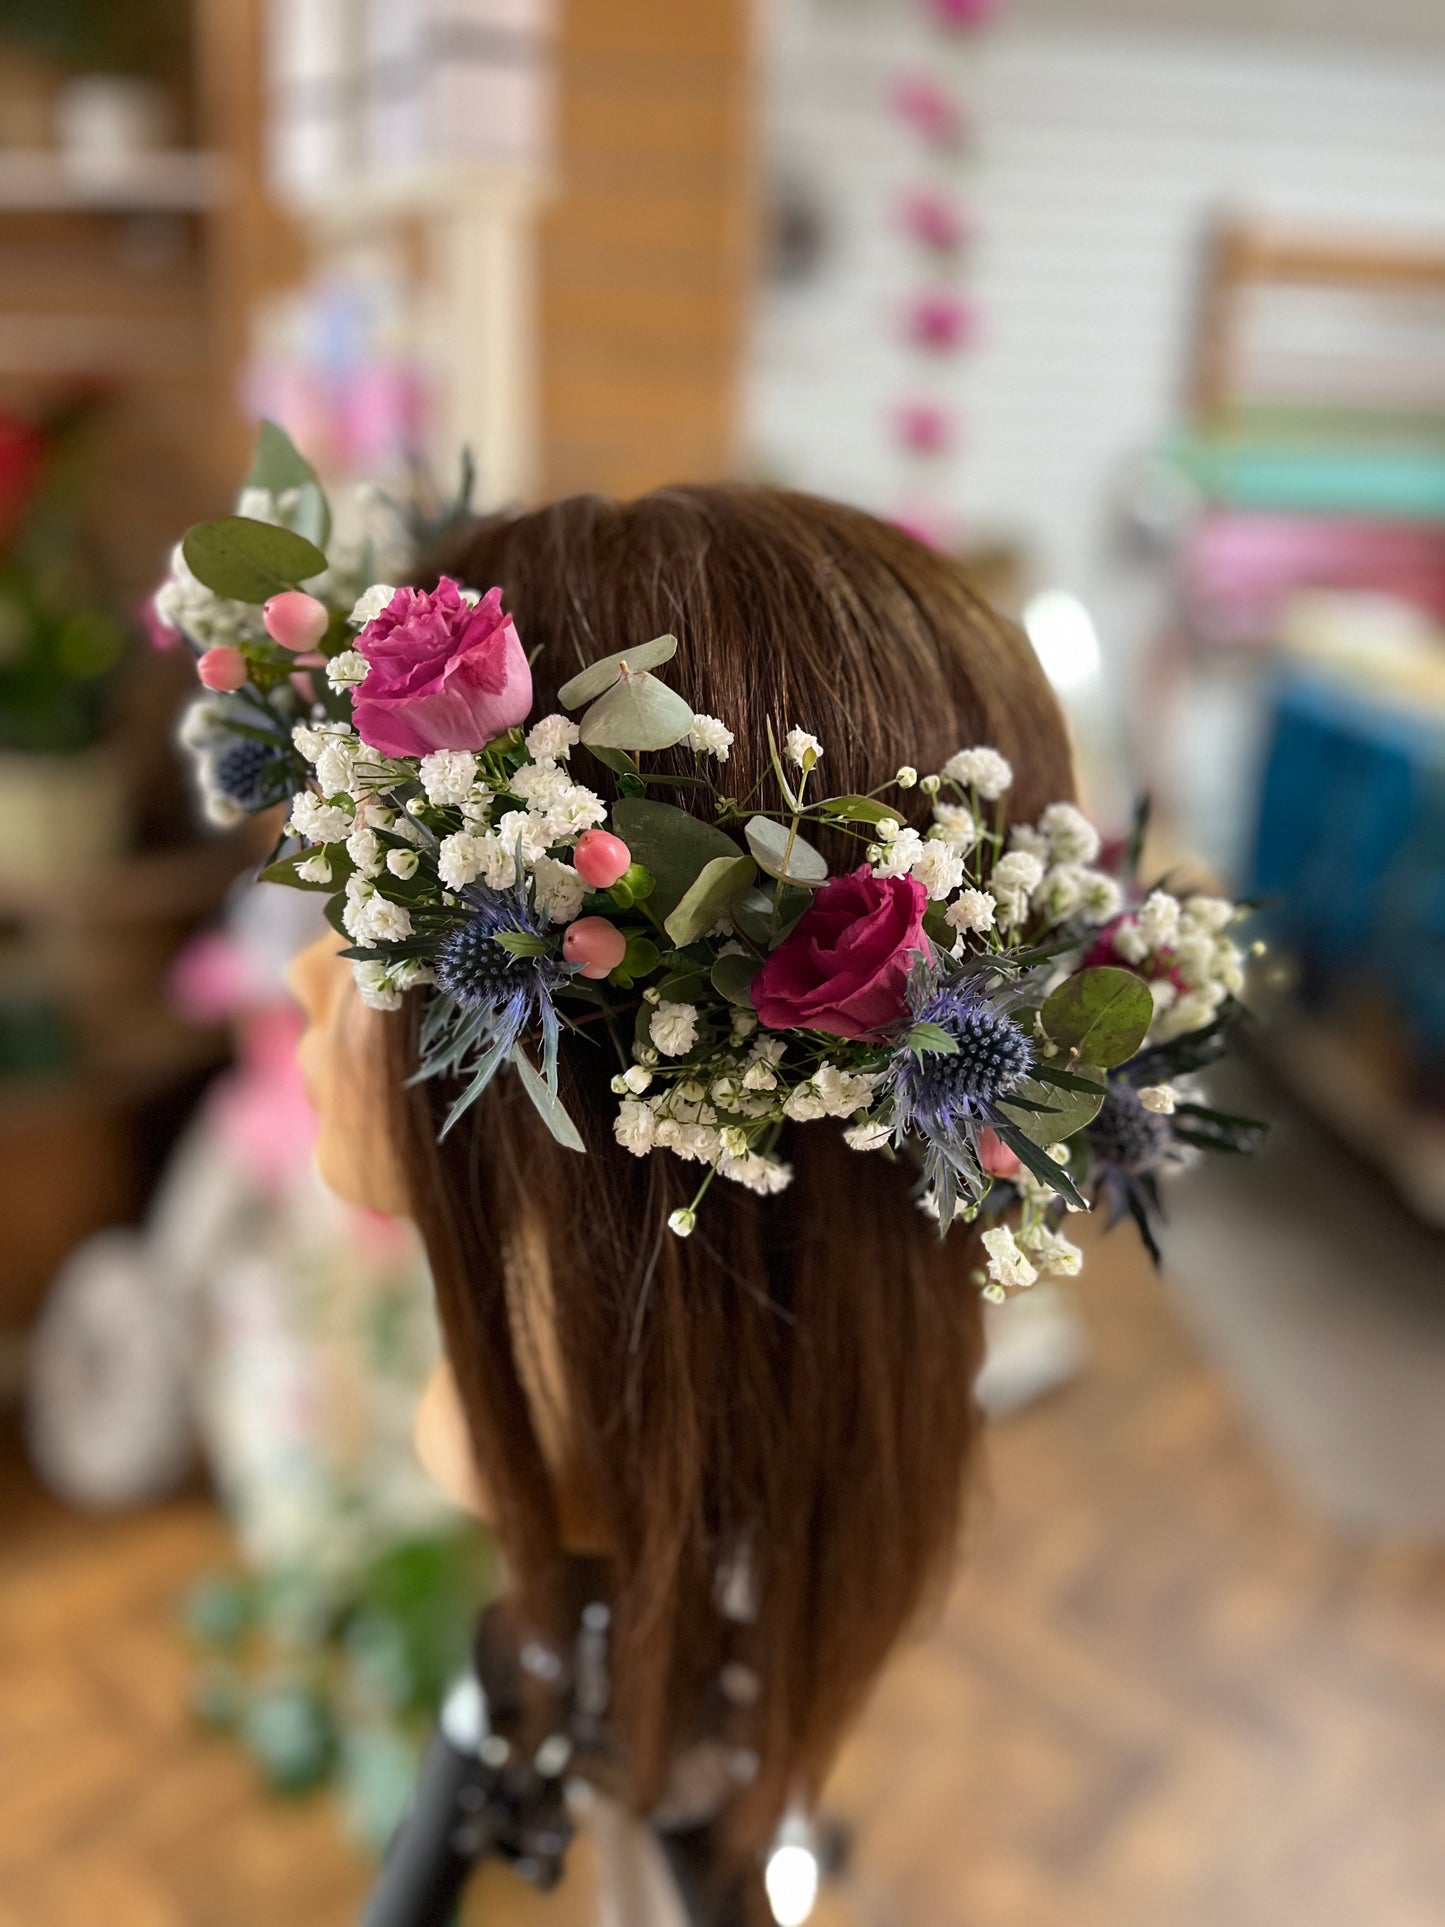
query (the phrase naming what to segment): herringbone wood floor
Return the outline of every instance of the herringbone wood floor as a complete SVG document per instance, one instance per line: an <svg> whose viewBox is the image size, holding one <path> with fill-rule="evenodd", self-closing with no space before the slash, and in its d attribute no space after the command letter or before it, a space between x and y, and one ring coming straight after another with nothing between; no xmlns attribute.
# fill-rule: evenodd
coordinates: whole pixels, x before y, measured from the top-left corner
<svg viewBox="0 0 1445 1927"><path fill-rule="evenodd" d="M1086 1377L1052 1400L997 1427L964 1577L939 1626L899 1658L840 1766L831 1803L857 1827L853 1870L826 1918L879 1927L1437 1927L1445 1917L1445 1557L1342 1546L1311 1525L1243 1433L1227 1398L1122 1240L1091 1268L1085 1295L1098 1355ZM0 1927L322 1927L351 1920L365 1879L324 1800L293 1809L264 1802L232 1746L195 1729L184 1710L185 1657L175 1631L175 1603L189 1577L226 1554L224 1528L200 1499L99 1526L65 1516L16 1473L8 1479L0 1602ZM540 1903L503 1873L474 1896L469 1918L496 1927L578 1927L588 1916L585 1861L562 1894Z"/></svg>

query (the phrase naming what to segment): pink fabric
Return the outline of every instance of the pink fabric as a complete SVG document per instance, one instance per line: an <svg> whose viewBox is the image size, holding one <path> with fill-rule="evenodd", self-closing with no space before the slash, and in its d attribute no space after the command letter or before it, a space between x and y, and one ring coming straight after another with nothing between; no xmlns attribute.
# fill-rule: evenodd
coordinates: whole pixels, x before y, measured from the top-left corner
<svg viewBox="0 0 1445 1927"><path fill-rule="evenodd" d="M808 1028L851 1039L878 1036L907 1015L906 984L917 955L931 953L921 925L928 898L922 885L911 877L876 879L865 865L822 886L788 938L768 958L753 983L753 1000L760 1022L769 1029Z"/></svg>
<svg viewBox="0 0 1445 1927"><path fill-rule="evenodd" d="M512 620L501 611L501 588L494 588L474 607L463 598L455 580L443 576L435 592L399 588L386 609L362 630L356 645L371 666L365 682L356 692L352 718L363 741L387 756L420 756L439 749L474 750L527 717L533 700L530 671Z"/></svg>

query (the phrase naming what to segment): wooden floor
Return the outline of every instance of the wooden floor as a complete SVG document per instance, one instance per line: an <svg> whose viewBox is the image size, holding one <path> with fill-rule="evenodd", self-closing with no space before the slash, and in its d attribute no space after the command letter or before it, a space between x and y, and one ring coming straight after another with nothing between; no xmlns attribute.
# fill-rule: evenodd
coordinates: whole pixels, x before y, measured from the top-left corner
<svg viewBox="0 0 1445 1927"><path fill-rule="evenodd" d="M1344 1546L1313 1527L1258 1454L1158 1288L1140 1267L1095 1264L1085 1294L1098 1356L1086 1376L1055 1399L997 1426L965 1576L940 1626L898 1660L840 1766L831 1804L856 1826L854 1863L826 1921L885 1927L1438 1927L1445 1915L1445 1556ZM175 1629L176 1601L190 1577L225 1556L224 1529L199 1499L101 1526L67 1517L16 1474L6 1481L0 1585L0 1927L319 1927L351 1920L366 1879L325 1800L291 1808L263 1801L234 1747L195 1728L183 1707L187 1662ZM468 1912L489 1927L579 1927L589 1916L585 1861L562 1894L540 1903L500 1872Z"/></svg>

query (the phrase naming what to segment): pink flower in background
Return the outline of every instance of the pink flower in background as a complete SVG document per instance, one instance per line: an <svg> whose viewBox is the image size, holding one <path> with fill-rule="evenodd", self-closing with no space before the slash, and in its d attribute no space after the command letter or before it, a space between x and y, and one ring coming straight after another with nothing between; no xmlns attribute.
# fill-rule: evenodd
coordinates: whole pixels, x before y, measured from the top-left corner
<svg viewBox="0 0 1445 1927"><path fill-rule="evenodd" d="M905 404L897 412L897 427L899 439L910 452L930 455L943 453L952 446L954 439L954 423L949 411L938 405L926 402Z"/></svg>
<svg viewBox="0 0 1445 1927"><path fill-rule="evenodd" d="M905 319L905 335L915 345L937 351L950 351L960 348L972 340L976 331L975 311L965 298L955 293L940 291L918 297L912 304Z"/></svg>
<svg viewBox="0 0 1445 1927"><path fill-rule="evenodd" d="M959 145L963 138L965 127L963 112L954 95L929 75L916 74L903 77L895 87L893 98L896 111L921 138L935 145L951 147Z"/></svg>
<svg viewBox="0 0 1445 1927"><path fill-rule="evenodd" d="M1002 9L1002 0L927 0L928 10L938 24L952 30L973 30L989 24Z"/></svg>
<svg viewBox="0 0 1445 1927"><path fill-rule="evenodd" d="M433 592L400 587L384 611L362 630L355 645L371 667L354 700L353 721L363 741L387 756L420 756L439 749L474 750L528 716L532 700L531 674L512 620L502 612L502 589L493 587L475 606L464 598L456 581L444 576Z"/></svg>
<svg viewBox="0 0 1445 1927"><path fill-rule="evenodd" d="M179 646L181 641L180 631L165 620L157 610L155 595L150 595L139 605L138 619L152 648L162 652L168 652Z"/></svg>
<svg viewBox="0 0 1445 1927"><path fill-rule="evenodd" d="M847 1038L871 1037L901 1021L907 1012L906 983L917 956L931 954L921 923L928 901L923 887L914 877L876 878L865 864L850 874L836 877L819 889L789 936L769 956L751 985L759 1022L770 1029L807 1028Z"/></svg>
<svg viewBox="0 0 1445 1927"><path fill-rule="evenodd" d="M978 1146L980 1161L985 1172L997 1178L1010 1179L1018 1175L1022 1168L1021 1161L1015 1153L1007 1147L992 1129L984 1129L979 1133Z"/></svg>
<svg viewBox="0 0 1445 1927"><path fill-rule="evenodd" d="M958 545L958 532L948 514L934 505L915 503L900 508L889 517L892 524L916 541L944 553L953 553Z"/></svg>
<svg viewBox="0 0 1445 1927"><path fill-rule="evenodd" d="M931 189L920 189L908 194L899 207L899 220L906 233L921 244L941 253L955 253L968 238L968 226L962 210L954 199L947 194Z"/></svg>

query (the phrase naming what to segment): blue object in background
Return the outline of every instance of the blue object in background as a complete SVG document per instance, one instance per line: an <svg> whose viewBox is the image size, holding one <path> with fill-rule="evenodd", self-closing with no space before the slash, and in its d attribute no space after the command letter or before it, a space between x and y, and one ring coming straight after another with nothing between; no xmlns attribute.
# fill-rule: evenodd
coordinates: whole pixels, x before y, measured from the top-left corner
<svg viewBox="0 0 1445 1927"><path fill-rule="evenodd" d="M1401 696L1378 697L1356 683L1290 668L1276 684L1250 883L1252 893L1266 899L1265 918L1274 936L1302 965L1304 991L1313 1003L1329 1003L1337 992L1373 992L1400 1020L1421 1082L1439 1089L1445 1084L1445 715L1423 708L1411 714Z"/></svg>

